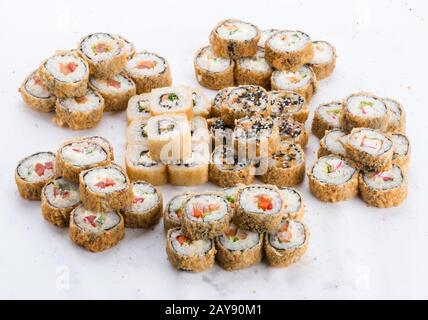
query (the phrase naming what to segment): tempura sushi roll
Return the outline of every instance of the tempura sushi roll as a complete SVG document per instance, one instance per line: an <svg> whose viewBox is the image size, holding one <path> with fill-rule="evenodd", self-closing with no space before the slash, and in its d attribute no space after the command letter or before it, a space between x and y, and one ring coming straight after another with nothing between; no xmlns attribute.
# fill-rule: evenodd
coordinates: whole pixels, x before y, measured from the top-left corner
<svg viewBox="0 0 428 320"><path fill-rule="evenodd" d="M317 91L317 81L316 76L313 71L310 67L305 65L301 67L295 71L281 71L277 70L272 73L271 82L271 86L272 90L288 90L293 91L301 95L306 99L307 103L309 103L314 95Z"/></svg>
<svg viewBox="0 0 428 320"><path fill-rule="evenodd" d="M126 162L126 171L131 181L146 181L156 186L166 184L168 181L168 177L167 166L160 161L156 161L152 158L146 143L138 143L136 144L128 144L126 151L125 164Z"/></svg>
<svg viewBox="0 0 428 320"><path fill-rule="evenodd" d="M275 267L287 267L297 262L305 253L307 249L310 234L305 224L296 220L284 219L281 224L278 232L273 234L266 234L264 242L264 247L266 258L270 266Z"/></svg>
<svg viewBox="0 0 428 320"><path fill-rule="evenodd" d="M299 94L292 91L287 91L282 90L278 91L272 91L268 92L268 97L271 108L271 118L292 118L298 122L305 123L308 117L309 113L305 99L302 95Z"/></svg>
<svg viewBox="0 0 428 320"><path fill-rule="evenodd" d="M151 92L154 88L167 87L172 85L172 81L170 67L167 60L157 54L145 51L141 52L137 53L126 63L125 71L130 78L135 82L138 94L147 93Z"/></svg>
<svg viewBox="0 0 428 320"><path fill-rule="evenodd" d="M230 57L234 59L245 57L251 57L255 55L258 47L257 45L260 35L259 29L253 24L235 19L228 19L217 24L210 34L210 43L213 50L216 55L222 57Z"/></svg>
<svg viewBox="0 0 428 320"><path fill-rule="evenodd" d="M106 33L94 33L84 37L80 42L78 46L78 51L80 55L89 65L91 76L99 78L110 78L119 73L124 69L127 61L127 53L124 47L124 42L117 36Z"/></svg>
<svg viewBox="0 0 428 320"><path fill-rule="evenodd" d="M195 240L188 237L178 228L168 230L167 237L166 251L167 253L168 259L173 266L174 267L179 270L198 272L204 271L214 266L216 250L213 240Z"/></svg>
<svg viewBox="0 0 428 320"><path fill-rule="evenodd" d="M192 143L209 143L210 141L210 134L208 128L208 124L206 119L200 116L197 116L192 118L191 125L191 135Z"/></svg>
<svg viewBox="0 0 428 320"><path fill-rule="evenodd" d="M384 98L383 101L388 109L390 114L388 122L387 131L393 133L400 133L404 134L406 131L406 114L402 105L398 102L392 99L388 98Z"/></svg>
<svg viewBox="0 0 428 320"><path fill-rule="evenodd" d="M271 36L281 30L275 29L268 29L260 31L260 37L258 43L258 45L259 47L264 49L265 48L265 44L266 42Z"/></svg>
<svg viewBox="0 0 428 320"><path fill-rule="evenodd" d="M341 129L340 116L342 112L343 106L342 102L338 101L328 103L319 105L315 111L311 128L313 134L321 140L327 130Z"/></svg>
<svg viewBox="0 0 428 320"><path fill-rule="evenodd" d="M219 117L221 116L221 108L225 100L228 96L233 87L227 87L218 91L213 100L212 101L211 107L210 118Z"/></svg>
<svg viewBox="0 0 428 320"><path fill-rule="evenodd" d="M356 128L351 131L345 144L345 155L357 169L364 171L376 170L379 171L389 169L392 163L393 153L393 142L388 135L386 135L379 131L367 128Z"/></svg>
<svg viewBox="0 0 428 320"><path fill-rule="evenodd" d="M207 121L207 122L209 129L209 131L213 148L223 145L232 145L233 128L232 126L227 126L221 118L212 118Z"/></svg>
<svg viewBox="0 0 428 320"><path fill-rule="evenodd" d="M405 172L407 172L410 160L410 142L406 135L400 134L393 134L391 135L391 139L393 142L393 164L399 165L401 169Z"/></svg>
<svg viewBox="0 0 428 320"><path fill-rule="evenodd" d="M43 62L38 71L38 73L44 85L46 86L50 93L59 98L82 96L86 94L89 76L89 66L85 61L72 52L59 52Z"/></svg>
<svg viewBox="0 0 428 320"><path fill-rule="evenodd" d="M281 142L282 141L298 144L303 148L307 147L309 136L305 128L304 124L290 118L276 118L275 122L279 129L279 134Z"/></svg>
<svg viewBox="0 0 428 320"><path fill-rule="evenodd" d="M24 80L19 89L19 91L26 105L37 111L44 112L51 112L55 110L56 97L51 94L47 88L43 83L40 76L36 70Z"/></svg>
<svg viewBox="0 0 428 320"><path fill-rule="evenodd" d="M240 229L233 223L231 223L227 231L215 239L216 247L217 250L216 259L222 268L229 271L237 270L247 268L260 262L263 256L263 234Z"/></svg>
<svg viewBox="0 0 428 320"><path fill-rule="evenodd" d="M161 218L163 206L162 196L158 189L146 182L142 181L138 181L131 184L132 194L133 192L132 203L120 211L123 216L125 227L130 228L149 228L157 224Z"/></svg>
<svg viewBox="0 0 428 320"><path fill-rule="evenodd" d="M75 140L80 141L87 141L96 143L100 145L107 153L108 158L112 161L114 160L114 150L112 145L106 138L99 136L90 136L86 137L83 137L75 139Z"/></svg>
<svg viewBox="0 0 428 320"><path fill-rule="evenodd" d="M193 115L193 104L192 89L188 87L182 86L173 86L169 87L154 89L150 94L150 111L153 116L159 115L170 114L177 114L182 113L186 115L190 120Z"/></svg>
<svg viewBox="0 0 428 320"><path fill-rule="evenodd" d="M318 158L321 157L332 154L341 156L345 158L345 148L344 146L347 142L347 138L348 134L340 129L335 129L333 130L328 130L323 137L320 142L320 146L317 153Z"/></svg>
<svg viewBox="0 0 428 320"><path fill-rule="evenodd" d="M398 206L407 198L408 190L408 183L406 175L399 166L393 165L389 170L381 172L372 171L366 172L361 172L359 180L359 188L363 201L367 203L370 206L382 208L386 208Z"/></svg>
<svg viewBox="0 0 428 320"><path fill-rule="evenodd" d="M205 192L203 193L193 194L188 197L183 204L182 230L185 235L194 240L203 239L211 239L222 234L227 230L231 216L231 209L227 201L218 192Z"/></svg>
<svg viewBox="0 0 428 320"><path fill-rule="evenodd" d="M238 85L258 85L263 87L267 89L270 87L270 79L272 72L272 68L269 64L265 59L265 54L264 49L259 48L254 56L250 57L242 58L237 59L235 63L235 69L234 73L235 79L235 83Z"/></svg>
<svg viewBox="0 0 428 320"><path fill-rule="evenodd" d="M62 178L57 178L47 183L43 188L41 194L41 209L43 217L52 224L58 227L67 227L69 224L71 211L80 203L79 187L76 183L68 181Z"/></svg>
<svg viewBox="0 0 428 320"><path fill-rule="evenodd" d="M304 65L310 62L313 56L313 47L311 39L306 33L299 31L284 30L276 33L266 40L265 47L266 54L265 55L267 61L277 70L295 70Z"/></svg>
<svg viewBox="0 0 428 320"><path fill-rule="evenodd" d="M210 46L207 46L200 49L196 54L194 60L194 67L196 79L201 86L214 90L219 90L223 88L233 86L234 84L234 70L235 62L228 57L219 57L214 54Z"/></svg>
<svg viewBox="0 0 428 320"><path fill-rule="evenodd" d="M21 197L28 200L40 200L42 187L56 175L55 154L51 152L39 152L25 158L19 162L15 172L15 180Z"/></svg>
<svg viewBox="0 0 428 320"><path fill-rule="evenodd" d="M121 111L127 108L129 99L136 94L136 87L134 82L129 78L125 76L120 74L116 74L110 78L103 79L90 77L90 85L92 89L99 92L104 99L105 103L105 111Z"/></svg>
<svg viewBox="0 0 428 320"><path fill-rule="evenodd" d="M146 144L148 143L148 134L147 127L148 121L145 119L138 119L134 120L128 125L127 130L127 143L130 144L135 144L139 143Z"/></svg>
<svg viewBox="0 0 428 320"><path fill-rule="evenodd" d="M236 203L237 194L238 190L244 185L239 184L238 185L226 188L224 188L222 192L223 196L228 202L232 210L232 219L235 213Z"/></svg>
<svg viewBox="0 0 428 320"><path fill-rule="evenodd" d="M312 58L309 63L315 73L318 80L322 80L330 76L333 72L335 68L336 64L336 51L334 47L329 43L325 41L313 41L313 51L314 53Z"/></svg>
<svg viewBox="0 0 428 320"><path fill-rule="evenodd" d="M240 188L237 195L236 210L234 218L234 221L238 227L242 229L259 233L270 232L274 232L278 230L278 227L284 215L284 202L277 187L272 185L253 185Z"/></svg>
<svg viewBox="0 0 428 320"><path fill-rule="evenodd" d="M127 59L131 59L134 55L136 51L135 46L134 44L122 36L120 35L116 35L123 43L123 49Z"/></svg>
<svg viewBox="0 0 428 320"><path fill-rule="evenodd" d="M171 229L176 228L180 228L182 223L183 213L183 205L185 201L188 197L190 193L186 193L174 196L168 203L165 208L163 215L164 228L166 232Z"/></svg>
<svg viewBox="0 0 428 320"><path fill-rule="evenodd" d="M82 205L75 208L71 213L69 234L72 241L78 245L92 252L99 252L110 248L118 244L125 236L125 230L123 217L115 211L105 212L96 212L85 209Z"/></svg>
<svg viewBox="0 0 428 320"><path fill-rule="evenodd" d="M284 187L279 189L282 197L285 204L285 214L287 218L299 221L303 220L305 206L304 204L302 195L295 188Z"/></svg>
<svg viewBox="0 0 428 320"><path fill-rule="evenodd" d="M210 114L211 110L211 104L208 100L205 94L201 90L197 88L193 88L192 91L192 98L193 112L193 116L195 117L200 116L198 117L208 118Z"/></svg>
<svg viewBox="0 0 428 320"><path fill-rule="evenodd" d="M111 164L107 166L97 167L86 170L80 173L79 178L79 182L81 201L88 210L99 212L108 212L114 210L120 210L129 205L132 200L132 192L130 182L128 177L123 169L117 165Z"/></svg>
<svg viewBox="0 0 428 320"><path fill-rule="evenodd" d="M353 167L342 157L334 155L329 155L318 159L312 168L308 170L309 186L311 193L320 200L326 202L336 202L348 200L354 197L358 194L358 171Z"/></svg>
<svg viewBox="0 0 428 320"><path fill-rule="evenodd" d="M128 103L127 112L127 118L128 124L135 120L146 120L151 117L150 106L150 94L142 94L140 95L136 95L129 99Z"/></svg>

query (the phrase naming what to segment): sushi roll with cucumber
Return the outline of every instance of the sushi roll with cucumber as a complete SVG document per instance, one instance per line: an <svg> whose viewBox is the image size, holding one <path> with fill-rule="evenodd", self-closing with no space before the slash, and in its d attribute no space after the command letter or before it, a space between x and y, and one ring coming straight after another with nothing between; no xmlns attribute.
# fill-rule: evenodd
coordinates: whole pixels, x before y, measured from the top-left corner
<svg viewBox="0 0 428 320"><path fill-rule="evenodd" d="M315 111L311 128L313 134L321 140L326 131L336 129L341 129L340 117L342 112L343 106L342 102L338 101L331 102L319 105Z"/></svg>
<svg viewBox="0 0 428 320"><path fill-rule="evenodd" d="M90 136L86 137L77 138L74 140L81 141L87 141L99 144L105 150L106 150L108 158L112 161L114 160L114 150L112 144L106 138L99 136Z"/></svg>
<svg viewBox="0 0 428 320"><path fill-rule="evenodd" d="M407 173L410 160L410 142L407 136L406 136L402 134L393 134L391 135L391 139L393 142L393 164L395 164L399 166L405 173L406 171Z"/></svg>
<svg viewBox="0 0 428 320"><path fill-rule="evenodd" d="M19 162L15 171L15 179L19 193L24 199L31 200L40 200L42 189L47 182L54 178L56 173L55 154L51 152L40 152L31 155L23 159Z"/></svg>
<svg viewBox="0 0 428 320"><path fill-rule="evenodd" d="M309 113L305 99L302 95L299 94L292 91L285 91L282 90L278 91L272 91L268 92L268 97L271 108L271 118L291 118L301 123L305 123L308 117Z"/></svg>
<svg viewBox="0 0 428 320"><path fill-rule="evenodd" d="M232 219L235 213L236 203L237 193L239 189L240 188L244 185L240 184L237 184L239 185L227 188L224 188L222 192L223 196L228 202L230 206L232 209Z"/></svg>
<svg viewBox="0 0 428 320"><path fill-rule="evenodd" d="M395 100L388 98L384 98L383 101L388 109L390 114L390 116L388 122L387 131L393 133L400 133L404 134L406 131L406 115L405 111L403 107L400 103Z"/></svg>
<svg viewBox="0 0 428 320"><path fill-rule="evenodd" d="M232 145L233 127L231 126L226 125L222 119L220 118L212 118L207 121L207 122L211 139L211 141L213 148L223 145Z"/></svg>
<svg viewBox="0 0 428 320"><path fill-rule="evenodd" d="M127 112L127 118L128 124L135 120L146 120L151 117L150 106L150 94L145 93L147 94L144 94L136 95L129 99L128 103Z"/></svg>
<svg viewBox="0 0 428 320"><path fill-rule="evenodd" d="M168 258L173 267L179 270L197 272L201 272L211 268L214 264L216 251L214 241L209 239L203 240L198 240L192 239L185 235L180 228L169 229L167 233L167 239L166 250Z"/></svg>
<svg viewBox="0 0 428 320"><path fill-rule="evenodd" d="M69 234L72 241L78 245L92 252L100 252L108 249L116 245L124 238L125 234L124 219L117 211L103 212L97 212L91 211L80 205L71 212Z"/></svg>
<svg viewBox="0 0 428 320"><path fill-rule="evenodd" d="M135 46L135 45L124 37L120 35L116 35L123 43L123 49L127 59L130 60L134 55L136 51Z"/></svg>
<svg viewBox="0 0 428 320"><path fill-rule="evenodd" d="M163 215L164 228L166 232L171 229L180 228L182 223L183 213L183 205L185 201L190 194L191 193L185 193L178 195L174 196L168 203L165 208Z"/></svg>
<svg viewBox="0 0 428 320"><path fill-rule="evenodd" d="M266 89L270 88L270 79L272 72L272 68L269 64L265 59L265 53L264 49L259 48L254 56L250 57L240 58L236 60L235 64L235 69L234 73L235 79L235 83L238 85L256 85L264 87Z"/></svg>
<svg viewBox="0 0 428 320"><path fill-rule="evenodd" d="M312 58L309 63L315 73L318 80L322 80L330 76L333 72L335 68L336 64L336 51L334 47L329 43L325 41L313 41L313 49L314 53Z"/></svg>
<svg viewBox="0 0 428 320"><path fill-rule="evenodd" d="M262 30L260 33L260 37L258 43L258 45L259 47L264 49L265 48L265 44L268 39L273 35L279 31L281 30L275 29L265 29L267 30Z"/></svg>
<svg viewBox="0 0 428 320"><path fill-rule="evenodd" d="M188 87L182 86L176 86L174 87L169 87L154 89L150 94L150 108L152 116L165 115L178 114L182 113L186 115L188 119L191 119L193 115L193 104L192 89Z"/></svg>
<svg viewBox="0 0 428 320"><path fill-rule="evenodd" d="M304 124L290 118L278 118L274 120L279 129L279 135L281 141L286 142L298 144L303 148L307 147L309 136L305 128Z"/></svg>
<svg viewBox="0 0 428 320"><path fill-rule="evenodd" d="M78 184L64 179L60 177L48 182L43 188L41 194L41 209L43 217L52 224L58 227L68 227L70 220L70 213L80 202L79 188Z"/></svg>
<svg viewBox="0 0 428 320"><path fill-rule="evenodd" d="M233 88L234 87L227 87L218 91L213 100L212 99L211 107L210 118L216 118L221 116L221 108L229 93Z"/></svg>
<svg viewBox="0 0 428 320"><path fill-rule="evenodd" d="M137 119L132 121L129 125L127 129L127 143L130 144L147 144L148 142L148 133L147 128L148 120L146 119Z"/></svg>
<svg viewBox="0 0 428 320"><path fill-rule="evenodd" d="M191 125L191 135L192 143L209 143L210 141L210 134L208 128L208 124L206 119L200 116L197 116L192 118Z"/></svg>
<svg viewBox="0 0 428 320"><path fill-rule="evenodd" d="M279 188L282 197L285 204L285 214L287 218L299 221L303 220L305 206L302 195L296 189L288 187Z"/></svg>
<svg viewBox="0 0 428 320"><path fill-rule="evenodd" d="M332 130L328 130L323 137L320 142L320 146L317 154L318 158L328 155L332 154L340 156L345 157L345 148L344 146L347 142L347 138L348 134L340 129L334 129Z"/></svg>
<svg viewBox="0 0 428 320"><path fill-rule="evenodd" d="M52 95L44 84L37 70L30 75L28 76L20 86L19 91L26 105L37 111L49 113L55 110L56 97Z"/></svg>
<svg viewBox="0 0 428 320"><path fill-rule="evenodd" d="M201 90L197 88L193 88L192 91L192 96L193 116L195 117L200 116L198 117L208 118L211 112L211 104L208 100L205 94Z"/></svg>

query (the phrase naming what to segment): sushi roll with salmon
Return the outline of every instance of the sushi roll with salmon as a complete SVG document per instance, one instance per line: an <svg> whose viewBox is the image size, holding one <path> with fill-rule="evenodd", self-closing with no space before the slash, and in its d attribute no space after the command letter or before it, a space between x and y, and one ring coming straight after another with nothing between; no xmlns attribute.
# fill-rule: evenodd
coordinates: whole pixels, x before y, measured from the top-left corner
<svg viewBox="0 0 428 320"><path fill-rule="evenodd" d="M314 53L312 58L309 63L309 64L315 73L318 80L322 80L330 76L333 72L335 68L336 64L336 51L334 47L329 43L325 41L313 41L313 49Z"/></svg>
<svg viewBox="0 0 428 320"><path fill-rule="evenodd" d="M272 68L269 64L265 59L265 53L264 49L259 48L254 56L250 57L240 58L236 60L235 65L235 69L234 73L235 79L235 83L238 85L256 85L264 87L266 89L270 88L270 79L272 72Z"/></svg>
<svg viewBox="0 0 428 320"><path fill-rule="evenodd" d="M80 205L71 212L69 234L72 241L78 245L92 252L100 252L108 249L116 245L124 238L125 234L124 219L117 211L103 212L97 212L91 211Z"/></svg>
<svg viewBox="0 0 428 320"><path fill-rule="evenodd" d="M405 111L403 107L400 103L395 100L388 98L384 98L383 101L388 109L390 114L390 116L388 122L387 131L393 133L400 133L404 134L406 131L406 115Z"/></svg>
<svg viewBox="0 0 428 320"><path fill-rule="evenodd" d="M213 240L197 240L187 237L179 227L174 229L170 229L167 233L167 239L166 250L168 258L173 267L179 270L198 272L204 271L212 267L215 262L216 249Z"/></svg>
<svg viewBox="0 0 428 320"><path fill-rule="evenodd" d="M272 91L268 92L268 97L271 108L271 118L291 118L301 123L305 123L308 117L309 113L305 99L302 95L299 94L292 91Z"/></svg>
<svg viewBox="0 0 428 320"><path fill-rule="evenodd" d="M186 199L189 197L190 193L185 193L178 195L174 196L168 203L165 208L163 215L163 220L165 232L169 231L168 230L181 227L183 215L183 205Z"/></svg>
<svg viewBox="0 0 428 320"><path fill-rule="evenodd" d="M292 220L302 221L304 215L304 211L305 207L302 195L296 189L288 187L279 188L282 197L285 204L285 214L288 219L294 219Z"/></svg>
<svg viewBox="0 0 428 320"><path fill-rule="evenodd" d="M31 200L40 200L42 189L46 183L54 177L56 173L55 154L51 152L38 152L23 159L19 162L15 171L15 179L19 193L24 199Z"/></svg>
<svg viewBox="0 0 428 320"><path fill-rule="evenodd" d="M336 202L348 200L354 198L358 193L358 172L348 161L341 157L334 155L329 155L318 159L312 168L308 170L309 186L310 191L315 197L324 202Z"/></svg>
<svg viewBox="0 0 428 320"><path fill-rule="evenodd" d="M123 43L123 49L127 59L130 60L134 55L136 51L135 46L135 45L124 37L120 35L116 35Z"/></svg>
<svg viewBox="0 0 428 320"><path fill-rule="evenodd" d="M147 94L144 94L136 95L129 99L128 103L127 112L127 118L128 124L135 120L146 120L151 117L150 106L150 94L145 93Z"/></svg>
<svg viewBox="0 0 428 320"><path fill-rule="evenodd" d="M211 104L208 100L205 94L201 90L197 88L193 88L192 91L192 96L193 116L195 117L200 116L198 117L208 118L211 112Z"/></svg>
<svg viewBox="0 0 428 320"><path fill-rule="evenodd" d="M397 165L405 172L409 171L408 170L410 159L410 153L411 155L410 146L410 142L407 136L402 134L393 134L391 135L391 139L393 142L393 164Z"/></svg>
<svg viewBox="0 0 428 320"><path fill-rule="evenodd" d="M211 107L210 118L216 118L221 116L221 108L224 102L228 96L233 87L227 87L218 91L213 100L212 99Z"/></svg>
<svg viewBox="0 0 428 320"><path fill-rule="evenodd" d="M146 119L136 119L131 122L128 126L127 131L127 143L130 144L147 144L148 142L148 133L147 128L148 120Z"/></svg>
<svg viewBox="0 0 428 320"><path fill-rule="evenodd" d="M213 148L223 145L232 145L233 127L225 124L223 120L220 118L212 118L207 121L207 122L211 139L211 141Z"/></svg>
<svg viewBox="0 0 428 320"><path fill-rule="evenodd" d="M41 209L43 217L52 224L58 227L68 227L70 220L70 213L80 202L79 186L75 183L64 179L60 177L48 182L43 188L41 194Z"/></svg>
<svg viewBox="0 0 428 320"><path fill-rule="evenodd" d="M271 82L271 86L272 90L286 90L293 91L303 96L308 104L314 95L317 91L317 79L315 74L309 66L305 65L294 71L283 71L277 70L272 73Z"/></svg>
<svg viewBox="0 0 428 320"><path fill-rule="evenodd" d="M188 87L182 86L176 86L174 87L169 87L154 89L150 94L150 108L152 116L164 115L179 114L185 114L189 120L193 115L193 104L192 89Z"/></svg>
<svg viewBox="0 0 428 320"><path fill-rule="evenodd" d="M320 142L320 146L317 153L318 158L328 155L332 154L340 156L345 157L345 148L344 146L347 142L347 138L348 134L340 129L335 129L333 130L328 130L323 137Z"/></svg>
<svg viewBox="0 0 428 320"><path fill-rule="evenodd" d="M332 102L319 105L315 111L312 123L311 130L314 135L320 139L323 137L326 131L336 129L341 129L342 127L340 121L340 117L342 112L343 106L342 102L338 101L334 101Z"/></svg>
<svg viewBox="0 0 428 320"><path fill-rule="evenodd" d="M56 97L52 95L44 84L37 70L30 75L28 76L20 86L19 91L26 105L37 111L49 113L55 110Z"/></svg>
<svg viewBox="0 0 428 320"><path fill-rule="evenodd" d="M298 144L303 148L307 147L309 136L305 128L304 124L290 118L278 118L274 120L279 129L279 135L281 141L286 142Z"/></svg>
<svg viewBox="0 0 428 320"><path fill-rule="evenodd" d="M206 143L206 144L210 142L210 134L208 128L208 124L206 119L200 116L197 116L192 118L191 125L191 135L192 143Z"/></svg>
<svg viewBox="0 0 428 320"><path fill-rule="evenodd" d="M265 49L265 44L266 42L271 36L280 31L281 30L275 29L268 29L260 31L260 37L258 43L258 47Z"/></svg>

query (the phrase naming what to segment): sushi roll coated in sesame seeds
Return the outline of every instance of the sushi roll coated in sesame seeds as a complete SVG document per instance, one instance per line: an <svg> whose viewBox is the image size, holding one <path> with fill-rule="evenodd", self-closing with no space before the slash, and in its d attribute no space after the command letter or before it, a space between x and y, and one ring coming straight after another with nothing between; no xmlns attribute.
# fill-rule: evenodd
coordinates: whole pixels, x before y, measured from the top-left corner
<svg viewBox="0 0 428 320"><path fill-rule="evenodd" d="M221 116L221 108L230 91L234 88L232 87L227 87L218 91L213 100L212 99L210 117L212 118Z"/></svg>
<svg viewBox="0 0 428 320"><path fill-rule="evenodd" d="M242 58L237 59L235 63L235 83L238 85L258 85L263 87L266 89L270 88L270 79L272 72L272 68L269 64L265 59L265 54L264 49L259 48L254 56L250 57Z"/></svg>
<svg viewBox="0 0 428 320"><path fill-rule="evenodd" d="M37 70L30 75L28 76L20 86L19 91L26 105L37 111L44 112L48 113L54 111L55 107L56 97L52 95L44 84Z"/></svg>
<svg viewBox="0 0 428 320"><path fill-rule="evenodd" d="M221 118L212 118L207 120L207 122L213 148L223 145L232 145L233 126L227 126Z"/></svg>
<svg viewBox="0 0 428 320"><path fill-rule="evenodd" d="M322 80L330 76L333 72L335 68L336 64L336 51L334 47L329 43L325 41L313 41L313 49L314 53L312 58L309 63L315 73L318 80Z"/></svg>
<svg viewBox="0 0 428 320"><path fill-rule="evenodd" d="M345 157L345 148L344 146L347 142L347 138L348 134L340 129L334 129L332 130L328 130L323 137L320 142L320 146L317 154L318 158L328 155L332 154L340 156Z"/></svg>
<svg viewBox="0 0 428 320"><path fill-rule="evenodd" d="M343 106L342 102L338 101L334 101L326 104L322 104L315 110L312 124L311 129L312 133L320 139L325 135L325 131L335 129L341 129L340 117L342 112Z"/></svg>
<svg viewBox="0 0 428 320"><path fill-rule="evenodd" d="M280 31L281 30L275 29L265 29L267 30L262 30L260 33L260 37L258 43L258 45L259 47L264 49L265 48L265 44L268 39L274 34Z"/></svg>
<svg viewBox="0 0 428 320"><path fill-rule="evenodd" d="M148 135L147 126L148 120L144 119L137 119L132 121L129 125L127 129L127 143L130 144L140 144L138 143L147 144L148 142Z"/></svg>
<svg viewBox="0 0 428 320"><path fill-rule="evenodd" d="M166 232L171 229L180 228L182 223L181 223L183 216L183 205L186 199L189 197L190 193L184 193L175 196L168 202L163 213L163 218L164 228Z"/></svg>
<svg viewBox="0 0 428 320"><path fill-rule="evenodd" d="M211 138L209 133L207 120L205 118L198 116L192 118L191 125L191 135L192 143L209 143Z"/></svg>
<svg viewBox="0 0 428 320"><path fill-rule="evenodd" d="M391 135L391 139L393 142L393 164L399 165L401 169L405 172L407 173L410 160L410 142L407 136L406 136L402 134L393 134Z"/></svg>
<svg viewBox="0 0 428 320"><path fill-rule="evenodd" d="M188 119L191 119L193 115L193 102L192 89L188 87L182 86L174 86L172 87L167 87L155 89L150 93L150 109L153 116L159 115L176 114L182 113L186 115Z"/></svg>
<svg viewBox="0 0 428 320"><path fill-rule="evenodd" d="M284 187L279 189L282 197L285 204L285 213L287 218L299 221L303 220L305 206L304 204L302 195L295 188Z"/></svg>
<svg viewBox="0 0 428 320"><path fill-rule="evenodd" d="M305 123L308 117L309 113L305 99L302 95L299 94L292 91L287 91L282 90L278 91L272 91L268 92L269 103L271 107L271 118L278 118L282 117L288 118L292 118L298 122Z"/></svg>
<svg viewBox="0 0 428 320"><path fill-rule="evenodd" d="M116 35L123 43L123 49L128 60L132 58L134 55L136 51L135 46L134 44L122 36L120 35Z"/></svg>
<svg viewBox="0 0 428 320"><path fill-rule="evenodd" d="M208 118L210 114L211 110L211 104L208 100L205 94L201 90L197 88L193 88L192 91L192 98L193 112L193 116L199 116L204 118Z"/></svg>
<svg viewBox="0 0 428 320"><path fill-rule="evenodd" d="M400 133L404 134L406 131L406 114L402 105L398 102L392 99L388 98L384 98L383 101L387 107L389 111L390 115L388 122L387 131L393 133Z"/></svg>
<svg viewBox="0 0 428 320"><path fill-rule="evenodd" d="M279 135L281 141L293 143L298 144L303 148L307 147L308 141L308 134L305 128L304 124L290 118L278 118L274 120L279 129Z"/></svg>
<svg viewBox="0 0 428 320"><path fill-rule="evenodd" d="M128 124L135 120L146 120L151 117L150 106L150 94L145 93L147 94L136 95L129 99L128 103L127 112L127 118Z"/></svg>

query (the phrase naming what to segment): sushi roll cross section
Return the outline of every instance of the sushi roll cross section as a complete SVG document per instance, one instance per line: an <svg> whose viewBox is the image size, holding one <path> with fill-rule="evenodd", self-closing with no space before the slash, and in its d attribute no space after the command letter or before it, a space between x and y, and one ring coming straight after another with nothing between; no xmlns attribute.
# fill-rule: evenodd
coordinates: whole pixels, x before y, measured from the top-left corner
<svg viewBox="0 0 428 320"><path fill-rule="evenodd" d="M333 72L335 68L336 64L336 51L334 47L329 43L325 41L313 41L313 47L314 53L312 58L309 63L315 73L318 80L322 80L330 76Z"/></svg>
<svg viewBox="0 0 428 320"><path fill-rule="evenodd" d="M225 122L220 118L212 118L207 121L212 144L214 148L218 146L225 145L232 145L233 127L225 124Z"/></svg>
<svg viewBox="0 0 428 320"><path fill-rule="evenodd" d="M76 141L87 141L92 142L98 144L107 152L108 157L112 162L114 159L114 150L112 144L106 138L99 136L87 136L89 137L85 137L77 138Z"/></svg>
<svg viewBox="0 0 428 320"><path fill-rule="evenodd" d="M166 232L171 229L180 228L182 223L183 213L184 215L183 206L185 200L189 197L190 193L186 193L174 196L168 203L164 210L163 217L164 228Z"/></svg>
<svg viewBox="0 0 428 320"><path fill-rule="evenodd" d="M200 116L195 116L191 121L191 136L192 144L197 143L204 143L208 144L209 143L211 139L210 134L208 128L208 124L206 119Z"/></svg>
<svg viewBox="0 0 428 320"><path fill-rule="evenodd" d="M240 188L244 185L240 184L237 184L239 185L227 188L224 188L222 193L224 198L228 201L229 205L232 209L232 218L234 217L236 206L237 193L239 189Z"/></svg>
<svg viewBox="0 0 428 320"><path fill-rule="evenodd" d="M193 102L192 89L188 87L182 86L177 86L173 87L168 87L155 89L151 92L150 97L150 108L152 116L162 115L181 114L181 113L186 115L188 119L191 119L193 115Z"/></svg>
<svg viewBox="0 0 428 320"><path fill-rule="evenodd" d="M268 39L273 35L279 31L281 30L277 29L265 29L267 30L262 30L260 33L260 37L258 43L258 45L259 47L264 49L265 48L265 44Z"/></svg>
<svg viewBox="0 0 428 320"><path fill-rule="evenodd" d="M132 59L136 51L135 46L134 44L122 36L120 35L116 35L123 43L123 50L128 60Z"/></svg>
<svg viewBox="0 0 428 320"><path fill-rule="evenodd" d="M128 126L132 121L137 120L146 120L151 117L150 106L150 94L145 93L147 94L144 94L136 95L129 99L128 103L127 112L127 116Z"/></svg>
<svg viewBox="0 0 428 320"><path fill-rule="evenodd" d="M37 111L49 113L55 110L56 97L52 95L44 84L42 80L38 71L34 71L31 75L28 76L20 86L19 91L26 105Z"/></svg>
<svg viewBox="0 0 428 320"><path fill-rule="evenodd" d="M320 142L320 146L317 154L318 158L328 155L332 154L341 156L345 158L345 147L344 147L347 142L347 138L348 134L340 129L334 129L332 130L328 130L323 137Z"/></svg>
<svg viewBox="0 0 428 320"><path fill-rule="evenodd" d="M235 82L238 85L256 85L264 87L266 89L270 88L270 78L273 70L269 63L265 59L265 53L264 49L259 48L254 56L250 57L243 58L237 59L234 72Z"/></svg>
<svg viewBox="0 0 428 320"><path fill-rule="evenodd" d="M285 203L285 213L286 217L293 220L302 221L304 215L304 211L305 207L302 195L294 188L286 187L282 187L284 188L279 188L282 198Z"/></svg>
<svg viewBox="0 0 428 320"><path fill-rule="evenodd" d="M134 120L128 125L127 130L127 143L130 144L142 144L147 145L148 141L148 133L147 129L148 119L138 119Z"/></svg>
<svg viewBox="0 0 428 320"><path fill-rule="evenodd" d="M326 130L341 129L341 126L340 120L343 107L343 103L339 101L336 101L324 104L317 107L314 113L313 121L312 123L311 130L314 135L320 139L322 139L325 134Z"/></svg>
<svg viewBox="0 0 428 320"><path fill-rule="evenodd" d="M210 114L211 110L211 104L208 100L205 94L201 90L197 88L193 88L192 91L192 98L193 116L197 117L197 116L205 118L208 118Z"/></svg>
<svg viewBox="0 0 428 320"><path fill-rule="evenodd" d="M389 120L388 122L387 131L393 133L400 133L404 134L406 131L406 115L405 111L403 107L400 103L395 100L388 98L384 98L383 101L388 109L390 114Z"/></svg>
<svg viewBox="0 0 428 320"><path fill-rule="evenodd" d="M302 95L299 94L292 91L279 91L272 91L268 92L269 103L271 107L271 118L279 118L281 117L286 118L290 117L299 122L305 123L308 117L309 113L305 99Z"/></svg>
<svg viewBox="0 0 428 320"><path fill-rule="evenodd" d="M274 120L279 129L280 140L284 142L288 142L298 144L303 148L307 147L309 137L304 125L304 124L290 118L277 118Z"/></svg>
<svg viewBox="0 0 428 320"><path fill-rule="evenodd" d="M409 171L408 170L410 159L410 142L407 136L406 136L402 134L393 134L391 135L391 139L393 142L393 164L399 165L401 169L405 172Z"/></svg>
<svg viewBox="0 0 428 320"><path fill-rule="evenodd" d="M218 91L213 100L212 99L211 107L210 118L216 118L221 116L221 108L223 104L233 87L227 87Z"/></svg>

